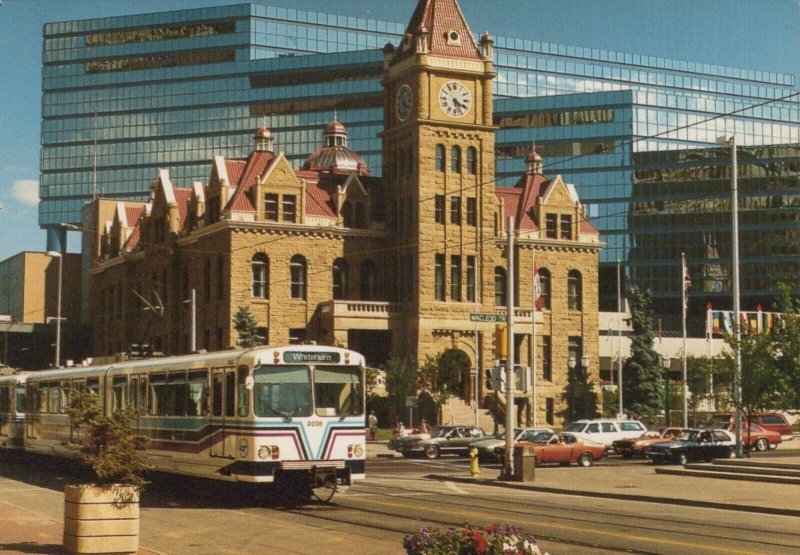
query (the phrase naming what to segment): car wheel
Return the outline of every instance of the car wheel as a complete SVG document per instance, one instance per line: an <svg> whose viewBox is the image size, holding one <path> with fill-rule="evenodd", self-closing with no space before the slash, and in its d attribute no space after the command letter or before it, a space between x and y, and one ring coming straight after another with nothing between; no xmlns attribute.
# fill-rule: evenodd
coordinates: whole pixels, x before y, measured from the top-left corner
<svg viewBox="0 0 800 555"><path fill-rule="evenodd" d="M434 459L438 458L440 454L438 445L429 445L425 447L424 452L426 458L430 459Z"/></svg>
<svg viewBox="0 0 800 555"><path fill-rule="evenodd" d="M684 453L679 453L676 457L676 462L681 465L684 465L688 463L688 458L686 454Z"/></svg>
<svg viewBox="0 0 800 555"><path fill-rule="evenodd" d="M769 446L769 444L767 440L763 438L761 438L756 441L755 446L756 451L762 452L767 450Z"/></svg>
<svg viewBox="0 0 800 555"><path fill-rule="evenodd" d="M582 453L578 459L578 464L583 467L588 467L592 465L593 461L593 457L591 453Z"/></svg>

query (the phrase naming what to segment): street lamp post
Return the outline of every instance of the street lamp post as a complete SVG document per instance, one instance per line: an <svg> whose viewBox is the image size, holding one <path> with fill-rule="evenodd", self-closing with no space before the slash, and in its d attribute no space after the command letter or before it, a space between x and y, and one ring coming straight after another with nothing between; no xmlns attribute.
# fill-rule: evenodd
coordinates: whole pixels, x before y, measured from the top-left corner
<svg viewBox="0 0 800 555"><path fill-rule="evenodd" d="M742 433L742 388L741 345L740 291L739 274L738 208L738 178L737 155L735 135L727 135L718 138L717 141L720 146L729 146L731 150L731 213L732 235L732 278L734 326L736 340L735 359L734 388L736 451L737 458L743 457Z"/></svg>
<svg viewBox="0 0 800 555"><path fill-rule="evenodd" d="M60 364L61 332L61 318L62 296L62 273L63 257L62 253L55 251L48 251L47 255L58 260L58 274L57 297L56 337L56 341L54 367L58 368Z"/></svg>
<svg viewBox="0 0 800 555"><path fill-rule="evenodd" d="M670 420L670 367L671 361L670 357L666 356L662 356L661 359L662 366L665 368L665 373L666 377L665 382L665 423L668 427L671 423Z"/></svg>

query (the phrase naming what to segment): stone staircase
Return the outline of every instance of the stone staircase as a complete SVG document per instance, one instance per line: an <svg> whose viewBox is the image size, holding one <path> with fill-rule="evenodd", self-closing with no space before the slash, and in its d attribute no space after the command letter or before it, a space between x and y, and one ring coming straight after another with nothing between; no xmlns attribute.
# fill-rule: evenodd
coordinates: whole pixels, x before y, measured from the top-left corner
<svg viewBox="0 0 800 555"><path fill-rule="evenodd" d="M446 425L451 424L474 425L475 421L475 412L473 406L458 398L450 398L443 408L443 420L442 424ZM494 421L492 416L487 410L479 409L478 414L478 425L487 433L492 433L494 426Z"/></svg>
<svg viewBox="0 0 800 555"><path fill-rule="evenodd" d="M665 466L656 468L656 473L665 474L714 478L747 481L800 485L800 462L769 461L762 459L716 459L709 463L691 463L684 466L673 467Z"/></svg>

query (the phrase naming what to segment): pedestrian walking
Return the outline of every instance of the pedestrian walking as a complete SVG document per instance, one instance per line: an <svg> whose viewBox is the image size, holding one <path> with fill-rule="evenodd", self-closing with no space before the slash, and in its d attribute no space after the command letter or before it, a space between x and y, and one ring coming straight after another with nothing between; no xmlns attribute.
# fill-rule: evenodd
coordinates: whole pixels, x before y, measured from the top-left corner
<svg viewBox="0 0 800 555"><path fill-rule="evenodd" d="M378 420L374 412L375 411L370 411L368 418L368 426L370 434L370 440L375 441L376 439L378 423Z"/></svg>

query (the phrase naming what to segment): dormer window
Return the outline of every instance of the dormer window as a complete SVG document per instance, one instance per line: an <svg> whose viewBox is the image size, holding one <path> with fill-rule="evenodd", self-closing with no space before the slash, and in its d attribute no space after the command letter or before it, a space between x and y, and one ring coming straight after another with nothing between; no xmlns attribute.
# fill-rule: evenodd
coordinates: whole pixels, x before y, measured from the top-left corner
<svg viewBox="0 0 800 555"><path fill-rule="evenodd" d="M457 46L461 45L461 37L459 32L454 29L450 29L446 34L447 44L450 45Z"/></svg>

